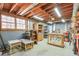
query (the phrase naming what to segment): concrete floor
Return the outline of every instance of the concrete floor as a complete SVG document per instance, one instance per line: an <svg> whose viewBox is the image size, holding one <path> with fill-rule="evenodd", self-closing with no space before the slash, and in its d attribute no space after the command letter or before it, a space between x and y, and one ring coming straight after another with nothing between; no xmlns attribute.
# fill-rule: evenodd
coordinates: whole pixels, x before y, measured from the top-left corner
<svg viewBox="0 0 79 59"><path fill-rule="evenodd" d="M65 43L65 47L63 48L58 47L50 45L47 44L47 39L43 39L45 40L39 42L38 44L33 47L35 48L30 49L32 50L18 52L11 55L12 56L75 56L73 53L72 48L73 50L73 46L71 45L68 44L70 43Z"/></svg>

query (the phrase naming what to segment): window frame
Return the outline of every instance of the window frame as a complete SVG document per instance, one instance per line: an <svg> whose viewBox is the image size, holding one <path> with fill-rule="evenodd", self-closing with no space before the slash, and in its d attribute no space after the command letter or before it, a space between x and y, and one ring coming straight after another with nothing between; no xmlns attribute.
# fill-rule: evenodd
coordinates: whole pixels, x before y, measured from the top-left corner
<svg viewBox="0 0 79 59"><path fill-rule="evenodd" d="M1 14L0 17L1 21L0 19L1 23L0 22L1 27L0 25L1 30L0 31L11 31L9 30L14 31L15 29L15 18L12 16L7 15L3 14ZM10 22L3 22L2 20L2 16L10 17L14 18L14 28L2 28L2 23L6 23L6 24Z"/></svg>
<svg viewBox="0 0 79 59"><path fill-rule="evenodd" d="M26 30L26 21L25 19L17 18L16 19L16 29L19 30ZM24 20L25 22L25 29L17 28L17 23L18 25L17 20L17 19ZM22 24L21 23L21 25L22 25Z"/></svg>
<svg viewBox="0 0 79 59"><path fill-rule="evenodd" d="M0 31L28 31L28 20L24 19L26 18L17 17L12 15L4 14L0 14ZM13 17L15 21L15 28L14 29L6 28L2 28L2 15L6 16ZM17 25L16 20L18 18L24 20L25 20L25 29L17 29Z"/></svg>

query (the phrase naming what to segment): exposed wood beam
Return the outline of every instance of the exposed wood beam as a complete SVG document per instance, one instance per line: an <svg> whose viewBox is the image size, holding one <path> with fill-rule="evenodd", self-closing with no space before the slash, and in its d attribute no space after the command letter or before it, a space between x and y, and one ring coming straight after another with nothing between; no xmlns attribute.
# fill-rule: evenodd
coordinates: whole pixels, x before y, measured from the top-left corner
<svg viewBox="0 0 79 59"><path fill-rule="evenodd" d="M39 14L40 11L38 9L47 4L43 3L39 3L38 5L29 11L28 10L28 14L30 14L35 11L36 13L37 9ZM26 17L30 17L28 16L26 15Z"/></svg>
<svg viewBox="0 0 79 59"><path fill-rule="evenodd" d="M42 13L44 14L40 14L39 12L39 16L42 16L46 14L46 15L51 16L44 10L42 10Z"/></svg>
<svg viewBox="0 0 79 59"><path fill-rule="evenodd" d="M40 8L34 11L32 11L27 15L26 16L26 17L30 17L34 15L38 15L37 14L39 15L41 13L42 15L42 10Z"/></svg>
<svg viewBox="0 0 79 59"><path fill-rule="evenodd" d="M42 10L43 13L46 13L42 15L38 15L41 16L43 18L45 18L45 20L50 18L52 16L46 12L47 11Z"/></svg>
<svg viewBox="0 0 79 59"><path fill-rule="evenodd" d="M32 11L29 15L26 16L28 17L32 17L33 15L37 15L45 19L47 19L51 16L49 14L40 8L37 9L39 10L34 11L36 10ZM45 16L47 17L42 17Z"/></svg>
<svg viewBox="0 0 79 59"><path fill-rule="evenodd" d="M43 17L44 19L44 21L49 21L49 17Z"/></svg>
<svg viewBox="0 0 79 59"><path fill-rule="evenodd" d="M64 13L73 12L72 10L66 10L68 11L63 11L63 15Z"/></svg>
<svg viewBox="0 0 79 59"><path fill-rule="evenodd" d="M53 13L55 12L50 11L52 12L48 13L54 17L55 17L57 16Z"/></svg>
<svg viewBox="0 0 79 59"><path fill-rule="evenodd" d="M30 17L34 15L34 13L30 12L32 13L30 13L26 16L24 17Z"/></svg>
<svg viewBox="0 0 79 59"><path fill-rule="evenodd" d="M32 3L27 3L25 4L21 7L17 13L18 14L19 14L25 9L29 7Z"/></svg>
<svg viewBox="0 0 79 59"><path fill-rule="evenodd" d="M55 3L53 4L47 8L47 10L44 10L50 14L50 12L54 12L52 11L54 7L56 7L57 4ZM49 9L50 10L48 10L48 9Z"/></svg>
<svg viewBox="0 0 79 59"><path fill-rule="evenodd" d="M66 13L63 15L71 15L73 13Z"/></svg>
<svg viewBox="0 0 79 59"><path fill-rule="evenodd" d="M43 17L41 16L45 14L49 16L46 17L51 17L49 14L40 8L39 8L36 13L35 11L32 12L36 14L30 14L30 16L37 15ZM27 18L29 16L28 14ZM40 13L41 13L41 14L40 15Z"/></svg>
<svg viewBox="0 0 79 59"><path fill-rule="evenodd" d="M64 14L72 13L71 9L70 11L64 12Z"/></svg>
<svg viewBox="0 0 79 59"><path fill-rule="evenodd" d="M69 4L67 5L62 6L61 4L60 8L65 9L63 8L72 7L74 5L72 4Z"/></svg>
<svg viewBox="0 0 79 59"><path fill-rule="evenodd" d="M43 14L46 14L46 12L44 12L41 8L37 8L39 9L32 10L30 14L28 15L27 16L27 17L35 15L38 15L39 16Z"/></svg>
<svg viewBox="0 0 79 59"><path fill-rule="evenodd" d="M74 3L59 3L58 5L62 6L72 4Z"/></svg>
<svg viewBox="0 0 79 59"><path fill-rule="evenodd" d="M71 19L71 16L65 16L64 19Z"/></svg>
<svg viewBox="0 0 79 59"><path fill-rule="evenodd" d="M11 8L9 12L10 13L11 12L17 7L18 3L15 3Z"/></svg>
<svg viewBox="0 0 79 59"><path fill-rule="evenodd" d="M38 13L38 17L39 16L46 14L45 12L42 12Z"/></svg>
<svg viewBox="0 0 79 59"><path fill-rule="evenodd" d="M70 10L72 11L74 9L71 7L69 8L62 9L63 12L66 12Z"/></svg>
<svg viewBox="0 0 79 59"><path fill-rule="evenodd" d="M31 10L32 11L37 10L37 9L42 7L42 6L46 5L46 3L42 3L41 5L41 3L36 7Z"/></svg>
<svg viewBox="0 0 79 59"><path fill-rule="evenodd" d="M18 18L22 18L27 20L28 18L21 16L10 13L6 12L2 10L1 12L0 10L0 14L4 14L5 15L14 17Z"/></svg>
<svg viewBox="0 0 79 59"><path fill-rule="evenodd" d="M49 17L49 14L45 13L47 14L39 15L42 17Z"/></svg>
<svg viewBox="0 0 79 59"><path fill-rule="evenodd" d="M28 12L29 11L33 8L38 5L38 3L34 3L32 4L27 8L23 10L23 11L19 14L23 16L27 14Z"/></svg>
<svg viewBox="0 0 79 59"><path fill-rule="evenodd" d="M64 18L70 18L71 20L72 14L66 14L65 13Z"/></svg>
<svg viewBox="0 0 79 59"><path fill-rule="evenodd" d="M36 15L41 16L48 14L48 13L43 10Z"/></svg>
<svg viewBox="0 0 79 59"><path fill-rule="evenodd" d="M39 8L38 9L31 11L31 13L25 17L29 17L37 14L43 11Z"/></svg>
<svg viewBox="0 0 79 59"><path fill-rule="evenodd" d="M44 9L45 10L49 9L54 7L52 3L51 5Z"/></svg>
<svg viewBox="0 0 79 59"><path fill-rule="evenodd" d="M0 10L2 10L4 6L4 3L1 3L0 8Z"/></svg>

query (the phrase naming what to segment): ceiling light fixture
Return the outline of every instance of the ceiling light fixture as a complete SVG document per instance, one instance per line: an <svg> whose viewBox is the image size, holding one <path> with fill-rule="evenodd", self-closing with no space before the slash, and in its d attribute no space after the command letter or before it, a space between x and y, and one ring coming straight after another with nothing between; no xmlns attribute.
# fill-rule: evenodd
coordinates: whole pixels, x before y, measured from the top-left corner
<svg viewBox="0 0 79 59"><path fill-rule="evenodd" d="M40 17L35 15L35 16L32 17L38 20L44 20L44 19Z"/></svg>
<svg viewBox="0 0 79 59"><path fill-rule="evenodd" d="M58 16L61 17L61 15L57 7L54 8L54 9Z"/></svg>
<svg viewBox="0 0 79 59"><path fill-rule="evenodd" d="M64 19L61 20L64 24L65 20Z"/></svg>
<svg viewBox="0 0 79 59"><path fill-rule="evenodd" d="M49 22L51 21L47 22L47 23L52 24L54 22Z"/></svg>
<svg viewBox="0 0 79 59"><path fill-rule="evenodd" d="M52 18L50 19L54 20L56 19Z"/></svg>

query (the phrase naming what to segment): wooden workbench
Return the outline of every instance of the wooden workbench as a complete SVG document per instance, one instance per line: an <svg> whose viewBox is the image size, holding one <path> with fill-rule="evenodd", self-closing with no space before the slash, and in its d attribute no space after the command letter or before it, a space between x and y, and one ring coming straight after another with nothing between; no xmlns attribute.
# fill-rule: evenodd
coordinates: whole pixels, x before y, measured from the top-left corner
<svg viewBox="0 0 79 59"><path fill-rule="evenodd" d="M58 33L52 33L48 35L48 44L60 47L62 47L63 49L64 45L64 35L60 33L56 34Z"/></svg>

